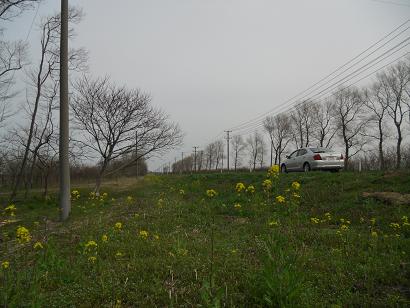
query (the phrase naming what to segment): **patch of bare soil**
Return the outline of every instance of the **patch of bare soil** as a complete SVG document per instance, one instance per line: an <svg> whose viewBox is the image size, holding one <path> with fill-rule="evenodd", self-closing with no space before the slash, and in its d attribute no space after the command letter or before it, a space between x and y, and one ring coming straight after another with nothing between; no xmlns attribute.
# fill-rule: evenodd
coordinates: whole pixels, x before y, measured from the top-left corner
<svg viewBox="0 0 410 308"><path fill-rule="evenodd" d="M361 197L368 198L372 198L383 202L388 204L397 205L410 205L410 194L403 194L396 192L363 192Z"/></svg>

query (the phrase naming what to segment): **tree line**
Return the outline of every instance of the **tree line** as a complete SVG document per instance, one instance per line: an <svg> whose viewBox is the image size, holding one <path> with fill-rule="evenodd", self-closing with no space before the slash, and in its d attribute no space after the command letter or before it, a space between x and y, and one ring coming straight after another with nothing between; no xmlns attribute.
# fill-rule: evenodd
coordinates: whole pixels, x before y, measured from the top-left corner
<svg viewBox="0 0 410 308"><path fill-rule="evenodd" d="M378 170L410 168L410 146L409 142L410 122L410 59L409 57L392 65L377 75L370 85L360 87L340 87L331 96L321 100L308 99L297 103L287 111L276 115L267 115L262 121L260 130L256 129L249 134L235 133L230 140L230 168L234 170L241 168L254 170L268 165L281 164L285 155L298 148L311 146L332 148L340 150L344 157L346 169L354 169L359 160L363 169ZM221 139L207 145L197 153L196 157L192 154L164 169L165 172L177 172L199 170L223 170L223 159L226 158L225 141Z"/></svg>

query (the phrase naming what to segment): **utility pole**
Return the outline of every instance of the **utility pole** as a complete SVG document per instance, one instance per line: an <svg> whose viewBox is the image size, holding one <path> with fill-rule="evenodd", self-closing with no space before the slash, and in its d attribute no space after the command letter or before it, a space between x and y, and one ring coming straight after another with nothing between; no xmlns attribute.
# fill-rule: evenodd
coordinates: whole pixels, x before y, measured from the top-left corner
<svg viewBox="0 0 410 308"><path fill-rule="evenodd" d="M69 157L69 115L68 92L68 0L61 0L61 23L60 46L60 122L59 153L59 168L60 174L59 183L60 189L59 193L60 213L60 217L61 221L65 221L69 216L71 208L70 195L70 180Z"/></svg>
<svg viewBox="0 0 410 308"><path fill-rule="evenodd" d="M228 133L227 134L227 138L226 136L227 142L227 169L229 172L230 167L229 160L229 146L230 136L230 132L233 132L228 130L224 132Z"/></svg>
<svg viewBox="0 0 410 308"><path fill-rule="evenodd" d="M194 147L194 170L196 173L197 169L197 150L198 146L194 146L193 149Z"/></svg>

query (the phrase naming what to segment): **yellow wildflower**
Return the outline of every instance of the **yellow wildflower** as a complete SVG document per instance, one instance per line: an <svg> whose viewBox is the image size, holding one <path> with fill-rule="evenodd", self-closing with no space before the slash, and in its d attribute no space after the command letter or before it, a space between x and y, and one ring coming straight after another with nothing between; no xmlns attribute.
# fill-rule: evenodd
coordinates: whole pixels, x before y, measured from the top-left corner
<svg viewBox="0 0 410 308"><path fill-rule="evenodd" d="M252 185L250 185L246 188L246 192L248 192L252 194L255 192L255 187Z"/></svg>
<svg viewBox="0 0 410 308"><path fill-rule="evenodd" d="M265 191L269 191L272 187L272 181L269 179L265 179L262 184L263 188Z"/></svg>
<svg viewBox="0 0 410 308"><path fill-rule="evenodd" d="M127 196L126 201L128 202L132 202L133 201L133 197L131 196Z"/></svg>
<svg viewBox="0 0 410 308"><path fill-rule="evenodd" d="M296 181L295 180L292 184L292 188L295 190L299 190L300 188L300 183L299 183Z"/></svg>
<svg viewBox="0 0 410 308"><path fill-rule="evenodd" d="M101 238L102 242L108 242L108 236L104 234L104 236L103 234Z"/></svg>
<svg viewBox="0 0 410 308"><path fill-rule="evenodd" d="M184 196L185 195L185 191L182 189L180 189L179 192L180 195Z"/></svg>
<svg viewBox="0 0 410 308"><path fill-rule="evenodd" d="M280 170L279 165L274 165L269 168L267 173L268 177L274 176L273 177L279 176L278 175Z"/></svg>
<svg viewBox="0 0 410 308"><path fill-rule="evenodd" d="M5 208L4 211L5 213L10 215L11 216L15 216L15 213L14 213L17 209L15 205L13 204L11 204Z"/></svg>
<svg viewBox="0 0 410 308"><path fill-rule="evenodd" d="M10 264L9 261L2 261L1 263L1 267L4 269L8 269Z"/></svg>
<svg viewBox="0 0 410 308"><path fill-rule="evenodd" d="M95 263L95 262L97 258L96 256L90 256L88 259L89 262L94 263Z"/></svg>
<svg viewBox="0 0 410 308"><path fill-rule="evenodd" d="M311 222L315 224L318 224L320 221L321 220L315 217L311 217L313 218L310 218Z"/></svg>
<svg viewBox="0 0 410 308"><path fill-rule="evenodd" d="M217 192L215 190L211 189L210 189L206 191L207 196L211 198L216 196L217 194Z"/></svg>
<svg viewBox="0 0 410 308"><path fill-rule="evenodd" d="M88 241L85 245L85 247L88 251L89 250L96 248L98 247L96 246L98 246L96 242L92 240Z"/></svg>
<svg viewBox="0 0 410 308"><path fill-rule="evenodd" d="M371 218L370 221L372 224L373 225L375 225L376 221L376 219L375 218Z"/></svg>
<svg viewBox="0 0 410 308"><path fill-rule="evenodd" d="M148 237L148 232L144 230L141 230L139 233L140 237L144 238L142 239L147 239Z"/></svg>
<svg viewBox="0 0 410 308"><path fill-rule="evenodd" d="M295 199L299 199L300 197L300 195L296 193L293 193L292 195Z"/></svg>
<svg viewBox="0 0 410 308"><path fill-rule="evenodd" d="M390 223L390 227L397 229L400 229L400 224L396 223Z"/></svg>
<svg viewBox="0 0 410 308"><path fill-rule="evenodd" d="M342 224L340 227L341 230L344 231L348 230L349 226L348 228L348 225Z"/></svg>
<svg viewBox="0 0 410 308"><path fill-rule="evenodd" d="M331 219L331 214L328 212L324 214L325 218L330 221Z"/></svg>
<svg viewBox="0 0 410 308"><path fill-rule="evenodd" d="M28 229L22 226L19 226L17 229L17 239L19 243L26 243L30 241L31 240L31 236Z"/></svg>
<svg viewBox="0 0 410 308"><path fill-rule="evenodd" d="M115 256L118 257L122 257L124 254L122 252L118 251L117 251Z"/></svg>
<svg viewBox="0 0 410 308"><path fill-rule="evenodd" d="M121 222L117 222L118 223L115 223L114 227L116 228L114 229L121 230L122 228L122 223Z"/></svg>
<svg viewBox="0 0 410 308"><path fill-rule="evenodd" d="M235 210L236 209L240 209L241 207L242 206L238 203L234 205Z"/></svg>
<svg viewBox="0 0 410 308"><path fill-rule="evenodd" d="M80 198L80 194L78 190L73 190L71 193L72 200L73 199L78 199Z"/></svg>
<svg viewBox="0 0 410 308"><path fill-rule="evenodd" d="M41 242L36 242L33 247L35 249L43 249L44 248Z"/></svg>
<svg viewBox="0 0 410 308"><path fill-rule="evenodd" d="M285 203L285 197L284 197L280 195L275 198L277 203Z"/></svg>
<svg viewBox="0 0 410 308"><path fill-rule="evenodd" d="M278 226L279 225L278 221L273 220L269 222L269 226L273 226L271 227Z"/></svg>
<svg viewBox="0 0 410 308"><path fill-rule="evenodd" d="M372 237L377 237L378 235L376 231L372 231L371 234Z"/></svg>
<svg viewBox="0 0 410 308"><path fill-rule="evenodd" d="M160 238L159 235L153 235L153 237L157 240L161 239Z"/></svg>
<svg viewBox="0 0 410 308"><path fill-rule="evenodd" d="M246 188L244 184L240 182L238 183L237 183L235 188L236 192L240 193L241 192L245 190Z"/></svg>

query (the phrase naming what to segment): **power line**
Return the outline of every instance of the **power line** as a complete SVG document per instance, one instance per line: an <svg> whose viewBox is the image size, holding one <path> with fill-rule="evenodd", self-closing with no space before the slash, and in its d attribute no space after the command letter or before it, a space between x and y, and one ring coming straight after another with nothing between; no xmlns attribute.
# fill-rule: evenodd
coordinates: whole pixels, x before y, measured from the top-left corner
<svg viewBox="0 0 410 308"><path fill-rule="evenodd" d="M325 95L329 93L345 82L350 80L359 75L378 64L409 45L410 43L405 44L405 45L400 47L403 43L407 42L410 38L408 37L402 41L382 54L371 60L364 65L352 72L345 76L341 79L315 94L309 97L301 102L296 101L289 105L291 109L293 105L297 106L304 103L304 101L313 99L317 96L323 93ZM262 119L258 121L243 127L243 128L235 130L236 131L247 130L260 125L263 121L263 117ZM269 113L270 114L282 109L287 105L281 104L271 110ZM381 58L383 58L375 63L373 62ZM302 99L308 97L306 95L301 98ZM265 114L265 118L266 116L269 114Z"/></svg>
<svg viewBox="0 0 410 308"><path fill-rule="evenodd" d="M285 104L293 100L306 92L310 90L325 80L357 59L376 46L390 36L409 22L409 18L403 23L401 24L390 32L377 41L353 58L337 68L333 71L321 79L311 86L304 90L282 103L283 104ZM267 112L243 123L232 127L229 129L233 130L237 130L237 129L247 125L248 124L258 120L264 117L268 113L272 111L273 110L270 110ZM405 31L408 29L407 27Z"/></svg>

